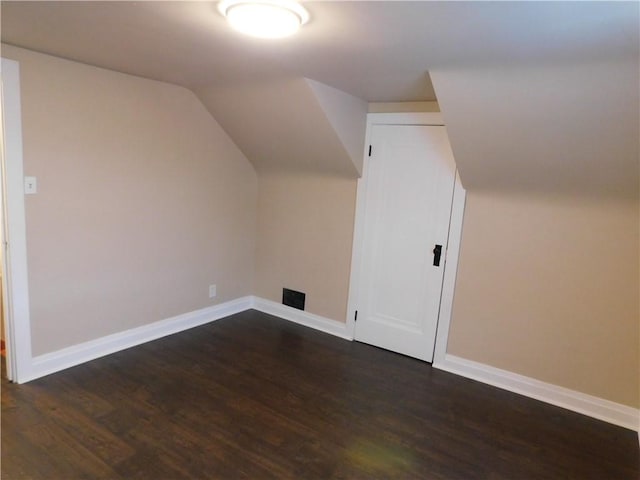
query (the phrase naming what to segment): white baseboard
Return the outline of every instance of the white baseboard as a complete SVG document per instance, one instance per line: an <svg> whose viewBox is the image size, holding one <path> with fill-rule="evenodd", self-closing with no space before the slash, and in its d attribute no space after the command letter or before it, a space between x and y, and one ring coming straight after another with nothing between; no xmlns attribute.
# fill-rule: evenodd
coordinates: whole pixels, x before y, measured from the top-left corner
<svg viewBox="0 0 640 480"><path fill-rule="evenodd" d="M33 358L29 377L21 379L21 383L45 376L83 363L116 352L195 327L244 311L251 308L252 297L248 296L234 300L131 329L79 344L53 352L38 356Z"/></svg>
<svg viewBox="0 0 640 480"><path fill-rule="evenodd" d="M208 323L252 308L308 327L346 339L352 340L345 324L257 297L247 296L221 304L184 314L79 344L32 358L29 374L20 379L21 384L107 355L176 333Z"/></svg>
<svg viewBox="0 0 640 480"><path fill-rule="evenodd" d="M446 354L443 360L433 364L433 367L532 398L573 411L620 426L636 431L639 429L640 411L631 407L543 382L524 376L452 355Z"/></svg>
<svg viewBox="0 0 640 480"><path fill-rule="evenodd" d="M346 324L258 297L247 296L221 304L188 313L86 342L33 358L29 374L21 383L36 379L92 360L113 353L220 319L252 308L271 315L348 340L354 340ZM544 382L452 355L446 354L443 360L434 362L433 367L548 403L639 432L640 441L640 410Z"/></svg>
<svg viewBox="0 0 640 480"><path fill-rule="evenodd" d="M353 336L350 333L346 324L304 311L300 310L258 297L253 297L252 308L259 311L308 327L348 340L353 340Z"/></svg>

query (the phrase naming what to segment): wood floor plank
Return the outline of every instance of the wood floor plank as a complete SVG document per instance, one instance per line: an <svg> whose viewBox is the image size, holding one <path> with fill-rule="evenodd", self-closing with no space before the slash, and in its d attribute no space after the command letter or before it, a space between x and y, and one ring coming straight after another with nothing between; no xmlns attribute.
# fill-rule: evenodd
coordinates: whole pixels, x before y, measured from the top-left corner
<svg viewBox="0 0 640 480"><path fill-rule="evenodd" d="M74 406L85 414L91 417L99 417L114 411L114 406L102 396L92 392L84 387L83 383L75 381L75 379L65 377L61 377L57 382L57 389L60 400L70 406Z"/></svg>
<svg viewBox="0 0 640 480"><path fill-rule="evenodd" d="M356 342L348 342L252 310L232 317L120 352L24 385L2 382L2 479L73 480L77 478L146 479L469 479L554 479L640 479L640 453L635 432L437 370L425 363Z"/></svg>
<svg viewBox="0 0 640 480"><path fill-rule="evenodd" d="M65 476L76 476L82 478L109 479L116 475L112 469L95 454L90 445L83 445L78 443L75 438L61 427L53 423L35 425L27 429L23 433L30 443L40 448L41 453L38 457L47 456L55 466L56 471L65 472Z"/></svg>
<svg viewBox="0 0 640 480"><path fill-rule="evenodd" d="M74 439L77 444L85 446L98 457L110 464L117 464L135 453L135 449L110 432L92 418L84 414L72 406L70 407L57 395L38 395L34 402L35 406L50 419L48 424L57 426Z"/></svg>

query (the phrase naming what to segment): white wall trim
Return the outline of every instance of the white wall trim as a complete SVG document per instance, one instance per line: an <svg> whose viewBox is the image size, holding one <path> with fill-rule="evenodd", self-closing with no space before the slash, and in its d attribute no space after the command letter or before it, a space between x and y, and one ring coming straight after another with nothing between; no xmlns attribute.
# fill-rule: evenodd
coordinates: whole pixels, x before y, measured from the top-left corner
<svg viewBox="0 0 640 480"><path fill-rule="evenodd" d="M466 192L462 186L458 170L456 176L453 196L448 239L440 304L440 309L436 334L433 363L438 362L445 358L447 348L449 332L453 311L455 288L462 234L464 211L466 199Z"/></svg>
<svg viewBox="0 0 640 480"><path fill-rule="evenodd" d="M376 124L391 125L431 125L444 126L444 119L441 112L407 112L403 113L369 113L367 116L367 131L369 131L371 126ZM365 142L365 146L369 145L368 137Z"/></svg>
<svg viewBox="0 0 640 480"><path fill-rule="evenodd" d="M635 431L639 429L640 410L586 394L561 387L484 364L464 359L447 353L442 360L433 363L434 367L451 373L456 374L557 406Z"/></svg>
<svg viewBox="0 0 640 480"><path fill-rule="evenodd" d="M344 323L336 321L304 311L299 310L258 297L247 296L238 299L155 322L68 347L60 350L34 357L30 362L29 374L21 377L17 383L24 383L110 354L221 319L253 308L259 311L348 340L353 340Z"/></svg>
<svg viewBox="0 0 640 480"><path fill-rule="evenodd" d="M276 316L283 319L348 340L354 340L346 324L304 311L300 310L258 297L253 297L252 308L261 312Z"/></svg>
<svg viewBox="0 0 640 480"><path fill-rule="evenodd" d="M255 296L247 296L241 298L117 333L35 357L30 362L30 375L21 377L20 384L132 347L224 318L234 314L253 309L347 340L354 340L346 324ZM630 407L547 383L524 376L452 355L446 354L443 358L433 363L433 367L551 404L636 431L640 422L640 411Z"/></svg>
<svg viewBox="0 0 640 480"><path fill-rule="evenodd" d="M32 358L31 375L27 378L20 378L19 383L32 380L41 377L132 347L214 321L250 309L252 302L252 297L248 296L227 302L173 317L103 337Z"/></svg>
<svg viewBox="0 0 640 480"><path fill-rule="evenodd" d="M6 320L7 336L7 371L9 379L19 382L25 381L31 374L31 333L27 260L23 157L20 85L20 76L19 63L2 57L0 71L2 82L2 110L3 132L2 145L4 149L2 160L4 227L6 245L3 270L6 287L7 316Z"/></svg>
<svg viewBox="0 0 640 480"><path fill-rule="evenodd" d="M355 214L353 238L352 243L352 254L346 320L346 327L350 337L355 339L355 313L357 309L358 299L356 293L358 290L358 283L361 276L361 256L361 248L364 238L364 219L366 212L366 188L367 184L363 177L365 172L364 158L368 155L368 147L371 141L371 122L374 114L368 114L365 135L365 141L363 151L363 162L362 175L357 181Z"/></svg>

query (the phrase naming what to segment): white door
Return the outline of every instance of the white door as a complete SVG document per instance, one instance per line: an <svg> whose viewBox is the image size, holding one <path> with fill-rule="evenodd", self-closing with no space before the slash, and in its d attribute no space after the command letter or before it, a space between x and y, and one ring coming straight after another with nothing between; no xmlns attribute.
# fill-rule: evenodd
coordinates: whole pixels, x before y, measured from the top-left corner
<svg viewBox="0 0 640 480"><path fill-rule="evenodd" d="M362 181L366 189L359 279L357 283L357 316L354 339L429 362L433 361L433 356L440 302L456 169L445 126L401 125L372 125L370 133L370 156L365 159L365 169Z"/></svg>

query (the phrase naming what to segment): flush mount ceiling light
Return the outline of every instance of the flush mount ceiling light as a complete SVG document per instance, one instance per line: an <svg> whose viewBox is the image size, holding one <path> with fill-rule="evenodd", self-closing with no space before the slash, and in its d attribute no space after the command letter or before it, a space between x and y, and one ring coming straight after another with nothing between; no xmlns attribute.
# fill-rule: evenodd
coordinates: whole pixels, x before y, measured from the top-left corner
<svg viewBox="0 0 640 480"><path fill-rule="evenodd" d="M276 38L285 37L293 34L304 24L309 20L309 15L305 8L293 0L223 0L218 5L218 9L233 28L241 32L252 36L264 38Z"/></svg>

